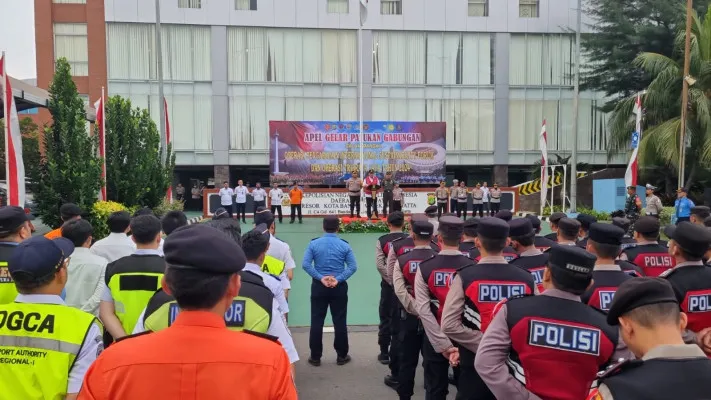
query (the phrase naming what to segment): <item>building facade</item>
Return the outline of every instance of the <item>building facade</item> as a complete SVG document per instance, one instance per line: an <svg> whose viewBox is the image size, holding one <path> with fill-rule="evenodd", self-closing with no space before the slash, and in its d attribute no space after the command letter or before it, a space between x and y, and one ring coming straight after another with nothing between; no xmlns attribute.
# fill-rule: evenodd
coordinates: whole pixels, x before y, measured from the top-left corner
<svg viewBox="0 0 711 400"><path fill-rule="evenodd" d="M268 163L268 120L358 120L359 81L363 82L363 120L442 121L447 123L447 164L450 175L513 184L539 159L538 140L542 122L546 119L549 153L568 155L573 145L573 78L575 54L574 36L569 33L576 23L576 0L370 0L359 40L360 0L160 0L163 74L178 172L199 169L219 181L247 174L266 175ZM105 85L109 94L129 97L134 105L148 109L157 122L159 117L155 31L155 4L153 0L35 0L37 43L38 85L47 87L56 57L68 57L80 92L95 100ZM578 141L579 161L595 165L608 164L606 116L597 109L604 101L601 94L583 92L580 99ZM616 157L613 162L624 163L624 158Z"/></svg>

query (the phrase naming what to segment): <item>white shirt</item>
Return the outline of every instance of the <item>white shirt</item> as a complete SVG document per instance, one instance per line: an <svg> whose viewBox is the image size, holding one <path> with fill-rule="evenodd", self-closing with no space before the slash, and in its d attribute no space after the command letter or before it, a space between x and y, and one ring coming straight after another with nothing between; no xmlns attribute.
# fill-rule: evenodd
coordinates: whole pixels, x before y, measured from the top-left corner
<svg viewBox="0 0 711 400"><path fill-rule="evenodd" d="M87 248L81 247L77 247L72 254L68 266L68 277L66 285L66 304L70 306L92 314L98 317L99 303L105 287L104 279L106 268L108 262L105 258L95 255Z"/></svg>
<svg viewBox="0 0 711 400"><path fill-rule="evenodd" d="M279 188L275 188L277 189L271 189L269 193L269 196L271 200L271 204L275 206L282 206L283 194L284 196L283 191Z"/></svg>
<svg viewBox="0 0 711 400"><path fill-rule="evenodd" d="M256 201L264 201L266 196L266 191L262 188L256 188L252 190L251 195L253 196L253 200Z"/></svg>
<svg viewBox="0 0 711 400"><path fill-rule="evenodd" d="M247 187L243 186L239 186L235 187L234 192L236 196L236 203L246 203L247 199L248 190Z"/></svg>
<svg viewBox="0 0 711 400"><path fill-rule="evenodd" d="M270 235L270 246L266 254L277 259L285 263L285 268L281 275L279 276L282 288L286 290L291 288L290 281L287 276L286 271L289 270L293 270L296 266L289 245L285 242L277 238L273 235Z"/></svg>
<svg viewBox="0 0 711 400"><path fill-rule="evenodd" d="M281 314L285 314L289 312L289 307L285 297L285 294L282 286L280 282L280 278L276 278L275 276L268 274L262 271L260 266L252 263L247 262L244 268L244 271L252 272L262 278L264 284L273 294L275 299L278 303Z"/></svg>
<svg viewBox="0 0 711 400"><path fill-rule="evenodd" d="M224 206L231 206L233 202L232 198L234 194L233 190L230 188L224 188L224 187L219 190L219 193L221 201L221 205Z"/></svg>
<svg viewBox="0 0 711 400"><path fill-rule="evenodd" d="M483 195L482 199L484 202L488 202L490 198L490 192L488 187L481 187L482 191L483 191Z"/></svg>
<svg viewBox="0 0 711 400"><path fill-rule="evenodd" d="M100 256L106 259L109 264L119 259L134 253L136 249L136 246L129 236L124 233L110 233L107 237L94 243L90 249L93 254Z"/></svg>
<svg viewBox="0 0 711 400"><path fill-rule="evenodd" d="M163 247L164 245L164 240L162 237L157 250L158 254L159 255L163 257L164 255Z"/></svg>
<svg viewBox="0 0 711 400"><path fill-rule="evenodd" d="M98 322L94 321L91 325L74 363L70 371L69 370L67 393L78 393L83 383L84 377L88 369L98 356L103 350L103 343L102 332ZM32 303L53 304L66 306L65 302L59 296L53 295L26 295L20 294L16 297L15 302L22 303Z"/></svg>
<svg viewBox="0 0 711 400"><path fill-rule="evenodd" d="M131 254L146 255L156 255L163 256L162 251L150 249L137 249ZM104 289L101 296L101 301L111 302L114 303L114 300L112 295L111 290L107 285L104 285Z"/></svg>

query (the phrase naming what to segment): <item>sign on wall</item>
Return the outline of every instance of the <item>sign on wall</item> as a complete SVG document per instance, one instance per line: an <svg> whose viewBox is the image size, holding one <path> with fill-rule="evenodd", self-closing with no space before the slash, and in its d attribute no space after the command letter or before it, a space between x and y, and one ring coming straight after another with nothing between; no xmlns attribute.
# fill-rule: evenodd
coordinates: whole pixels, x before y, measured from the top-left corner
<svg viewBox="0 0 711 400"><path fill-rule="evenodd" d="M301 185L342 185L354 172L360 172L360 134L358 121L270 121L270 180L284 186L298 181ZM396 180L404 184L436 184L445 179L446 139L446 124L442 122L415 122L369 121L363 123L363 150L364 170L374 169L381 178L387 172L392 172Z"/></svg>

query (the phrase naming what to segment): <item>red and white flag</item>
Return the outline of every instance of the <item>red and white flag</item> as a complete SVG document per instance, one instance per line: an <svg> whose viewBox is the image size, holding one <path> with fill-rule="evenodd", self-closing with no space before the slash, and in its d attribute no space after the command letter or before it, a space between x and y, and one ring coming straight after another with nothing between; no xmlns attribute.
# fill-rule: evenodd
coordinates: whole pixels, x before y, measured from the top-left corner
<svg viewBox="0 0 711 400"><path fill-rule="evenodd" d="M4 125L5 145L5 161L7 188L7 198L6 205L13 206L25 207L25 173L22 152L22 140L15 100L13 94L7 69L6 58L4 52L0 58L0 83L2 86L2 95L4 110L5 121Z"/></svg>
<svg viewBox="0 0 711 400"><path fill-rule="evenodd" d="M102 186L99 195L99 201L107 201L107 188L106 165L106 150L105 141L106 137L105 126L105 106L104 89L102 86L102 91L101 98L96 101L94 105L96 112L95 126L98 127L98 132L99 146L98 150L102 165L101 180Z"/></svg>
<svg viewBox="0 0 711 400"><path fill-rule="evenodd" d="M360 0L360 22L362 27L365 23L367 19L367 14L368 0Z"/></svg>
<svg viewBox="0 0 711 400"><path fill-rule="evenodd" d="M166 100L164 96L165 123L166 135L166 144L165 142L166 154L168 146L171 142L170 126L167 100ZM166 195L166 199L171 203L173 202L172 187L172 181L168 187Z"/></svg>
<svg viewBox="0 0 711 400"><path fill-rule="evenodd" d="M638 149L641 139L642 129L641 124L643 111L642 108L641 95L638 94L633 108L633 112L636 117L635 131L633 132L632 139L632 153L625 175L625 184L627 187L632 186L637 186L638 166Z"/></svg>
<svg viewBox="0 0 711 400"><path fill-rule="evenodd" d="M547 199L548 179L548 166L547 143L546 120L543 120L542 128L539 137L539 145L542 156L541 165L541 192L540 196L541 208L545 207L546 197Z"/></svg>

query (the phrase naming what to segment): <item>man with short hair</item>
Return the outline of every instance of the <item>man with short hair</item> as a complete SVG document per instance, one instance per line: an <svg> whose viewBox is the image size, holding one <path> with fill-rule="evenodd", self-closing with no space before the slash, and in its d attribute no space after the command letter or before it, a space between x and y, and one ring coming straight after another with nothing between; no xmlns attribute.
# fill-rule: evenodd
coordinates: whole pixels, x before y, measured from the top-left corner
<svg viewBox="0 0 711 400"><path fill-rule="evenodd" d="M500 211L501 199L502 192L497 183L493 183L493 188L489 190L490 198L490 211L488 215L493 216Z"/></svg>
<svg viewBox="0 0 711 400"><path fill-rule="evenodd" d="M705 226L704 222L707 217L711 216L711 209L707 206L696 206L691 208L690 222L701 226Z"/></svg>
<svg viewBox="0 0 711 400"><path fill-rule="evenodd" d="M491 198L490 189L487 182L483 182L481 189L483 193L483 199L482 197L483 202L484 212L486 216L491 216L490 202Z"/></svg>
<svg viewBox="0 0 711 400"><path fill-rule="evenodd" d="M243 181L241 178L236 186L233 191L235 195L235 212L238 220L240 220L244 223L246 223L246 209L247 195L250 193L247 187L243 185Z"/></svg>
<svg viewBox="0 0 711 400"><path fill-rule="evenodd" d="M290 247L287 243L279 239L275 236L276 232L276 227L274 215L267 209L261 207L256 210L254 217L255 227L262 224L266 226L270 234L269 239L270 244L265 259L262 264L262 271L278 277L287 298L291 287L290 282L293 277L293 271L295 267L295 262L292 255Z"/></svg>
<svg viewBox="0 0 711 400"><path fill-rule="evenodd" d="M0 315L4 315L0 330L0 352L5 357L0 364L0 385L3 399L76 399L84 380L86 372L104 348L101 342L102 326L93 315L66 305L60 296L68 279L67 265L75 247L68 239L60 238L52 240L39 236L27 240L19 244L9 259L8 268L19 293L12 303L0 305Z"/></svg>
<svg viewBox="0 0 711 400"><path fill-rule="evenodd" d="M18 293L8 267L8 263L18 244L30 238L32 235L27 215L22 208L11 206L0 207L0 305L10 303L14 301Z"/></svg>
<svg viewBox="0 0 711 400"><path fill-rule="evenodd" d="M106 267L108 262L105 258L93 254L90 250L93 232L93 227L88 221L80 219L64 223L62 233L63 237L71 241L75 248L68 265L68 279L66 285L66 296L65 301L69 306L74 307L98 317L100 300L105 289L104 283Z"/></svg>
<svg viewBox="0 0 711 400"><path fill-rule="evenodd" d="M270 236L269 230L265 224L260 224L251 231L242 236L242 248L245 254L247 261L244 270L255 274L262 278L265 284L271 291L278 303L281 314L288 314L289 308L282 285L278 276L273 275L263 272L261 266L269 248Z"/></svg>
<svg viewBox="0 0 711 400"><path fill-rule="evenodd" d="M446 187L446 181L442 180L439 187L435 191L435 195L437 203L437 218L441 217L441 214L447 212L447 204L449 197L449 191Z"/></svg>
<svg viewBox="0 0 711 400"><path fill-rule="evenodd" d="M469 192L466 186L466 182L461 181L457 191L457 217L462 217L462 214L465 221L466 219L468 208L468 194Z"/></svg>
<svg viewBox="0 0 711 400"><path fill-rule="evenodd" d="M266 201L267 193L261 186L261 182L256 182L255 187L249 194L253 199L253 205L255 214L258 208L266 206Z"/></svg>
<svg viewBox="0 0 711 400"><path fill-rule="evenodd" d="M168 236L175 230L180 227L188 225L187 216L181 211L177 210L173 210L166 213L161 220L161 223L163 235ZM162 256L163 252L164 239L161 239L158 251Z"/></svg>
<svg viewBox="0 0 711 400"><path fill-rule="evenodd" d="M546 238L552 241L557 241L558 233L557 235L558 227L558 222L563 218L567 217L567 214L560 212L553 212L548 219L551 231L551 233L544 236Z"/></svg>
<svg viewBox="0 0 711 400"><path fill-rule="evenodd" d="M484 191L482 189L480 183L477 183L475 187L471 192L472 196L473 209L472 213L472 217L475 217L478 211L480 219L483 218Z"/></svg>
<svg viewBox="0 0 711 400"><path fill-rule="evenodd" d="M394 195L394 191L396 184L392 176L392 172L388 171L385 176L382 182L383 194L382 200L383 204L383 216L387 217L389 212L396 211L394 203L395 200ZM400 199L400 205L402 204Z"/></svg>
<svg viewBox="0 0 711 400"><path fill-rule="evenodd" d="M357 172L353 172L351 176L345 183L349 198L350 204L350 217L354 219L354 211L356 217L360 218L361 207L361 190L363 186L363 181L359 178L359 174Z"/></svg>
<svg viewBox="0 0 711 400"><path fill-rule="evenodd" d="M694 202L687 197L687 189L682 187L677 190L677 198L675 201L675 211L676 223L678 224L685 221L690 221L691 209L695 206Z"/></svg>
<svg viewBox="0 0 711 400"><path fill-rule="evenodd" d="M459 180L453 178L452 185L449 189L449 194L450 198L449 205L449 213L454 214L458 212L458 201L457 199L459 187ZM436 232L439 230L435 230L435 234Z"/></svg>
<svg viewBox="0 0 711 400"><path fill-rule="evenodd" d="M83 213L80 207L75 204L71 203L65 203L60 208L60 215L62 222L62 224L75 219L80 219ZM54 239L62 237L61 232L61 225L60 227L51 231L44 235L47 239Z"/></svg>
<svg viewBox="0 0 711 400"><path fill-rule="evenodd" d="M278 215L279 221L281 224L283 220L282 205L284 193L275 182L272 184L272 188L269 192L269 194L271 209L271 213L275 215L279 214Z"/></svg>
<svg viewBox="0 0 711 400"><path fill-rule="evenodd" d="M645 214L648 216L652 216L660 219L661 214L663 211L663 206L660 199L653 193L657 188L651 185L652 184L647 184L645 188L646 199L646 203Z"/></svg>
<svg viewBox="0 0 711 400"><path fill-rule="evenodd" d="M229 186L229 182L224 180L223 187L219 190L220 202L221 206L226 210L230 217L232 217L233 201L234 194L233 190Z"/></svg>
<svg viewBox="0 0 711 400"><path fill-rule="evenodd" d="M109 264L121 258L132 254L136 248L135 244L128 235L130 229L131 215L126 211L118 211L110 214L108 218L107 223L110 232L108 236L103 239L96 241L91 247L91 252L106 259Z"/></svg>
<svg viewBox="0 0 711 400"><path fill-rule="evenodd" d="M659 235L660 227L659 219L651 216L645 216L638 219L634 225L634 238L637 242L636 246L625 249L620 255L619 260L628 261L641 268L646 276L654 277L658 276L675 265L674 257L670 254L668 248L659 244L657 240Z"/></svg>
<svg viewBox="0 0 711 400"><path fill-rule="evenodd" d="M297 182L294 182L292 187L289 191L290 202L291 210L290 216L291 218L290 223L293 224L298 213L299 224L303 223L302 212L302 202L304 194L303 189L299 186Z"/></svg>
<svg viewBox="0 0 711 400"><path fill-rule="evenodd" d="M591 224L595 223L597 222L597 218L591 215L582 213L577 215L576 219L581 223L581 226L579 234L579 239L576 244L581 248L585 249L587 244L588 238L588 234Z"/></svg>

